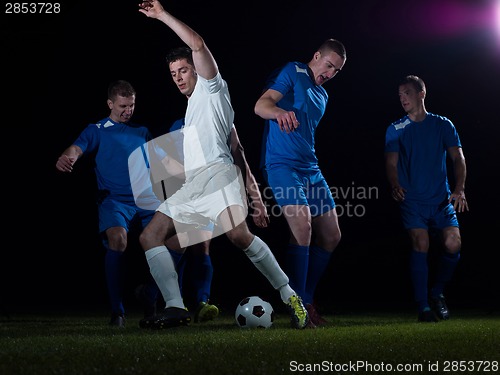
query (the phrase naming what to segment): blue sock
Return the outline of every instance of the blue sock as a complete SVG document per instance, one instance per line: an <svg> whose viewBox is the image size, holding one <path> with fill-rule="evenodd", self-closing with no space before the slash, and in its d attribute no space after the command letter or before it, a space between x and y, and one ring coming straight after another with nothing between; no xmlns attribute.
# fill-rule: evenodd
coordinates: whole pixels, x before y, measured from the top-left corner
<svg viewBox="0 0 500 375"><path fill-rule="evenodd" d="M413 250L410 255L410 273L414 291L414 297L418 307L418 311L422 311L426 308L429 308L428 299L428 272L427 253L418 252Z"/></svg>
<svg viewBox="0 0 500 375"><path fill-rule="evenodd" d="M175 265L178 276L179 287L182 295L183 278L183 275L185 267L185 258L184 254L170 249L168 249L170 254L172 257L174 265Z"/></svg>
<svg viewBox="0 0 500 375"><path fill-rule="evenodd" d="M287 275L289 278L289 286L301 297L305 296L306 281L309 264L309 246L303 246L288 244L286 252L286 265Z"/></svg>
<svg viewBox="0 0 500 375"><path fill-rule="evenodd" d="M201 302L208 302L210 296L211 286L213 275L213 267L210 256L204 253L197 253L192 255L192 260L193 278L194 276L193 284L196 291L196 301L198 305Z"/></svg>
<svg viewBox="0 0 500 375"><path fill-rule="evenodd" d="M144 295L146 299L148 304L152 305L156 305L156 304L161 293L152 275L148 275L150 276L144 285Z"/></svg>
<svg viewBox="0 0 500 375"><path fill-rule="evenodd" d="M304 303L313 304L314 294L317 286L329 263L332 253L325 250L318 246L314 245L309 247L309 260L307 278L305 292L302 297Z"/></svg>
<svg viewBox="0 0 500 375"><path fill-rule="evenodd" d="M107 284L111 307L113 313L124 314L123 297L124 268L123 263L123 252L115 251L107 249L105 256L105 271Z"/></svg>
<svg viewBox="0 0 500 375"><path fill-rule="evenodd" d="M454 272L459 261L460 257L460 252L453 254L445 252L440 258L436 276L435 282L431 290L431 297L436 298L442 295L444 290L445 285L451 280Z"/></svg>

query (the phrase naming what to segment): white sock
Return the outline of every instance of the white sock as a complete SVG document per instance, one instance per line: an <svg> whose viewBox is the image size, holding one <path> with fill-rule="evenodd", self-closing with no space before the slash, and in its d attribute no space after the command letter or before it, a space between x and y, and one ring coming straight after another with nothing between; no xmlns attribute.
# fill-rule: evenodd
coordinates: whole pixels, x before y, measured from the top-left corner
<svg viewBox="0 0 500 375"><path fill-rule="evenodd" d="M281 298L284 303L288 303L289 298L293 295L296 295L296 292L288 285L290 284L287 284L278 289L280 293Z"/></svg>
<svg viewBox="0 0 500 375"><path fill-rule="evenodd" d="M273 254L265 242L262 241L258 236L254 236L254 239L248 248L243 250L248 257L256 267L268 280L275 289L279 290L282 300L286 303L289 297L295 293L288 284L289 280L287 276L280 267Z"/></svg>
<svg viewBox="0 0 500 375"><path fill-rule="evenodd" d="M178 277L173 260L166 246L159 246L150 249L145 252L146 258L152 275L161 292L166 305L166 307L172 307L185 308L179 287Z"/></svg>

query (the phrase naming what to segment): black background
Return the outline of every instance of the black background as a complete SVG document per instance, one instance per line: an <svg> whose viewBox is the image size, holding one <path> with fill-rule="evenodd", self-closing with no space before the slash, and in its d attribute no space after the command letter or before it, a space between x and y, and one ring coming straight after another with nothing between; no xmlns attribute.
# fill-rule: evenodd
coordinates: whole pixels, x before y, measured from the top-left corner
<svg viewBox="0 0 500 375"><path fill-rule="evenodd" d="M331 310L413 306L407 268L409 242L399 220L398 208L388 195L384 172L383 153L385 130L390 123L404 115L397 96L397 81L407 73L421 76L428 86L427 110L450 118L460 133L468 168L466 192L471 212L459 214L463 241L461 262L448 291L450 305L497 309L500 289L498 239L498 141L500 85L500 33L494 28L494 1L427 0L411 3L399 1L253 1L247 4L196 0L188 2L164 2L164 7L199 32L207 42L230 89L235 113L235 122L248 159L259 181L258 163L263 122L252 111L268 72L289 60L308 61L321 42L331 36L344 42L348 56L344 70L325 86L330 96L327 111L317 132L316 147L320 165L330 185L339 191L376 189L370 198L336 196L339 206L357 206L357 216L346 211L339 218L343 237L318 291L317 302ZM140 14L135 0L63 3L60 14L7 14L2 10L1 42L2 46L3 182L4 212L1 263L1 305L9 310L107 307L102 250L97 234L97 210L94 202L95 180L90 160L80 159L73 174L61 174L54 169L57 158L86 125L110 114L106 105L106 86L115 79L130 80L138 92L134 121L148 126L156 136L163 134L169 125L184 114L186 100L172 83L164 57L169 49L183 44L164 24ZM212 258L215 269L211 300L231 310L242 297L256 294L275 301L276 294L241 253L222 236L212 241ZM281 262L288 232L281 217L273 217L270 229L251 228L269 244ZM132 235L128 257L130 266L129 289L140 283L146 266L142 252ZM132 307L136 302L130 294L126 303Z"/></svg>

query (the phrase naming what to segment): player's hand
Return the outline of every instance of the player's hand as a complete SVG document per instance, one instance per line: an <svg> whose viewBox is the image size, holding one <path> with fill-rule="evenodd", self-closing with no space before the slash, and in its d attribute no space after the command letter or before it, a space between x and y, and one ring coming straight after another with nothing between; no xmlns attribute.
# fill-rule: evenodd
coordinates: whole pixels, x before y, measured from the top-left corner
<svg viewBox="0 0 500 375"><path fill-rule="evenodd" d="M158 18L159 16L164 10L161 4L158 0L146 0L140 3L139 4L139 12L140 12L151 18Z"/></svg>
<svg viewBox="0 0 500 375"><path fill-rule="evenodd" d="M262 201L258 202L252 202L251 207L252 205L252 210L251 215L255 225L260 228L264 228L268 226L270 222L270 219L265 205Z"/></svg>
<svg viewBox="0 0 500 375"><path fill-rule="evenodd" d="M394 186L393 188L392 186L391 194L392 198L398 202L402 202L405 198L405 194L406 190L400 186Z"/></svg>
<svg viewBox="0 0 500 375"><path fill-rule="evenodd" d="M285 131L287 133L293 132L300 124L296 117L294 112L292 111L289 111L285 112L281 112L278 116L277 114L276 120L279 126L281 131Z"/></svg>
<svg viewBox="0 0 500 375"><path fill-rule="evenodd" d="M62 154L58 159L56 163L56 169L57 169L62 172L70 172L73 170L73 166L76 161L76 157L72 157Z"/></svg>
<svg viewBox="0 0 500 375"><path fill-rule="evenodd" d="M469 210L467 201L466 199L465 194L463 191L456 193L455 192L451 194L449 199L449 203L453 203L453 206L456 212L464 212Z"/></svg>

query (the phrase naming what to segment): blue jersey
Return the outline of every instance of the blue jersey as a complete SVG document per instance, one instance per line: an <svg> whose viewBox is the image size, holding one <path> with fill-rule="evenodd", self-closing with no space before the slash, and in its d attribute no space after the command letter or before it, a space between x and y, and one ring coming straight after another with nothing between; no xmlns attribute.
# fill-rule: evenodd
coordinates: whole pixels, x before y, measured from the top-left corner
<svg viewBox="0 0 500 375"><path fill-rule="evenodd" d="M171 126L169 129L169 132L171 132L182 129L182 128L185 124L185 118L181 118L181 119L176 120Z"/></svg>
<svg viewBox="0 0 500 375"><path fill-rule="evenodd" d="M448 182L446 162L447 148L456 146L462 147L457 131L453 124L448 118L430 113L425 118L422 122L414 122L407 116L391 124L386 131L385 152L398 152L398 176L400 185L406 190L405 200L421 202L427 204L440 204L451 194Z"/></svg>
<svg viewBox="0 0 500 375"><path fill-rule="evenodd" d="M316 85L307 64L299 62L290 62L270 75L264 90L272 89L281 93L283 97L276 105L287 111L294 111L300 126L293 132L287 133L281 130L276 120L266 120L263 139L261 167L268 167L274 164L288 164L298 169L313 170L319 170L317 158L315 154L315 131L326 109L328 95L325 89L321 86Z"/></svg>
<svg viewBox="0 0 500 375"><path fill-rule="evenodd" d="M133 195L129 173L129 156L139 147L141 147L152 138L149 130L145 127L132 124L126 124L115 122L108 117L96 123L88 125L82 132L73 144L80 147L85 154L95 152L95 170L97 181L98 190L108 190L112 196L130 196L133 200Z"/></svg>

